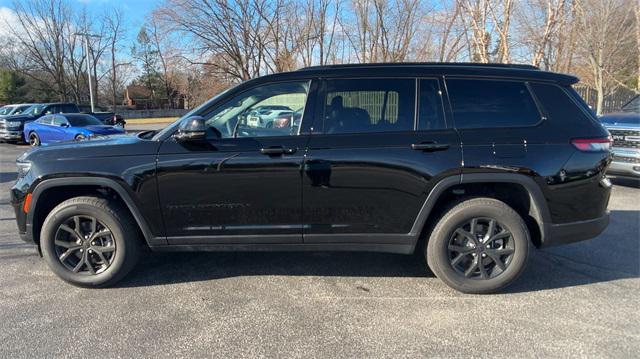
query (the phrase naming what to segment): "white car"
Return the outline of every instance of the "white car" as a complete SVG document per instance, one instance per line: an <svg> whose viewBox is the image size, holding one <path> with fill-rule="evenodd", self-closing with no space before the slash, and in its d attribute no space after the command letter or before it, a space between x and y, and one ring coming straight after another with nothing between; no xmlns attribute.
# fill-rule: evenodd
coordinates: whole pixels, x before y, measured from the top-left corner
<svg viewBox="0 0 640 359"><path fill-rule="evenodd" d="M293 110L286 106L279 106L276 105L272 106L263 106L255 109L250 112L247 116L247 126L252 127L256 127L269 128L273 127L273 120L279 117L292 114Z"/></svg>

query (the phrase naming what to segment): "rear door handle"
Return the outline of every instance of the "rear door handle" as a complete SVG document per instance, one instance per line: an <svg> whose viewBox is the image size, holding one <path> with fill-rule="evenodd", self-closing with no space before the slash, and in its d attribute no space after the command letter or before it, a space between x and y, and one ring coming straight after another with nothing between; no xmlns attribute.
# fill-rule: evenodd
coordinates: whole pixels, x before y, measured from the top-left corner
<svg viewBox="0 0 640 359"><path fill-rule="evenodd" d="M264 148L260 149L261 154L272 156L282 155L287 154L292 154L296 152L296 148L285 148L281 146L276 146L278 147L274 147Z"/></svg>
<svg viewBox="0 0 640 359"><path fill-rule="evenodd" d="M428 143L421 143L417 144L411 144L411 149L416 150L428 152L440 151L445 150L449 148L449 144Z"/></svg>

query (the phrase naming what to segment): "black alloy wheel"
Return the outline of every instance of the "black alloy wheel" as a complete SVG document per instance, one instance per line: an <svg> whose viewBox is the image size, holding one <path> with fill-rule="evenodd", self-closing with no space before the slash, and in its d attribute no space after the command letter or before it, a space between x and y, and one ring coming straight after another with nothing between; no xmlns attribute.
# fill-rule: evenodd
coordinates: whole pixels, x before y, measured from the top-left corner
<svg viewBox="0 0 640 359"><path fill-rule="evenodd" d="M40 236L40 247L44 260L55 274L62 279L72 284L83 287L106 287L114 284L123 278L134 268L138 258L141 241L139 228L127 208L122 204L112 199L88 196L82 196L66 200L53 208L43 223Z"/></svg>
<svg viewBox="0 0 640 359"><path fill-rule="evenodd" d="M526 265L531 244L528 227L519 213L502 201L493 198L477 197L468 199L461 199L444 212L429 235L425 254L429 267L435 275L452 288L465 293L484 294L497 292L512 283L523 271Z"/></svg>
<svg viewBox="0 0 640 359"><path fill-rule="evenodd" d="M449 240L448 248L450 263L454 270L468 278L475 279L487 279L497 277L507 269L515 252L512 234L499 222L493 218L480 217L471 219L457 228Z"/></svg>
<svg viewBox="0 0 640 359"><path fill-rule="evenodd" d="M116 253L116 243L113 237L112 233L106 225L94 217L83 215L76 215L65 220L59 227L55 235L54 246L57 257L64 267L75 273L90 275L95 275L104 272L112 263Z"/></svg>

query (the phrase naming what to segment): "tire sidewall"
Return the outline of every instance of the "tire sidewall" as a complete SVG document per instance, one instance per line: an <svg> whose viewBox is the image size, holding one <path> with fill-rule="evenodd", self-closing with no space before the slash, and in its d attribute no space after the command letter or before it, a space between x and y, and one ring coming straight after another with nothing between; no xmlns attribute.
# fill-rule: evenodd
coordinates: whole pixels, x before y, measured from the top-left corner
<svg viewBox="0 0 640 359"><path fill-rule="evenodd" d="M428 244L428 258L430 267L438 277L457 290L470 293L491 293L503 288L515 280L521 273L526 265L528 257L530 244L529 235L526 225L519 215L504 203L495 200L493 201L478 201L467 206L462 203L446 213L434 230ZM449 241L455 230L472 219L480 217L487 217L497 220L503 228L511 232L515 250L511 261L504 272L494 278L481 280L467 278L455 270L450 264L448 247Z"/></svg>
<svg viewBox="0 0 640 359"><path fill-rule="evenodd" d="M46 219L41 232L40 241L43 256L49 267L59 276L64 280L82 286L99 286L110 281L119 274L124 265L127 254L127 248L125 238L125 232L117 219L111 214L98 207L86 204L77 203L79 204L70 204L62 208L55 210ZM54 242L56 232L60 225L75 215L84 215L93 216L108 227L111 232L116 245L115 259L112 263L104 272L94 275L83 275L71 272L59 260L55 252Z"/></svg>
<svg viewBox="0 0 640 359"><path fill-rule="evenodd" d="M39 135L35 132L31 132L29 136L29 137L33 136L35 139L35 143L33 144L30 143L30 139L29 138L29 142L32 147L36 147L40 146L41 142Z"/></svg>

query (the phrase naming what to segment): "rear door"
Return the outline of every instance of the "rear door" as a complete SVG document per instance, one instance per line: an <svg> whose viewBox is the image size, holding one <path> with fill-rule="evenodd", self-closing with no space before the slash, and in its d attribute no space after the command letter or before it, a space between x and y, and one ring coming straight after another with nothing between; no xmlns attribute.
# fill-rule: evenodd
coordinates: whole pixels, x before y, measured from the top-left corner
<svg viewBox="0 0 640 359"><path fill-rule="evenodd" d="M459 174L461 154L457 133L446 123L440 79L390 78L370 79L325 79L318 98L316 118L320 119L310 140L303 170L303 199L304 243L372 243L411 244L420 228L416 218L434 184L443 176Z"/></svg>

